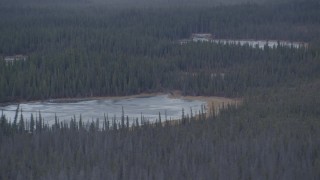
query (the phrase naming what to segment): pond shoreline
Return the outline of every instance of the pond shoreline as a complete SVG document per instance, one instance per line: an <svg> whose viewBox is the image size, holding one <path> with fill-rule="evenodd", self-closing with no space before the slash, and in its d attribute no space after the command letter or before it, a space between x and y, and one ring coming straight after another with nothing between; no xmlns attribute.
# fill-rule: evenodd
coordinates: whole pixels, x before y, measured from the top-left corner
<svg viewBox="0 0 320 180"><path fill-rule="evenodd" d="M45 102L62 103L87 101L94 100L108 99L113 100L125 99L134 98L147 97L159 95L165 95L169 93L143 93L139 94L123 96L100 96L82 97L67 97L61 98L45 99L31 100L27 100L13 101L0 103L0 107L4 107L4 106L20 104L25 103Z"/></svg>
<svg viewBox="0 0 320 180"><path fill-rule="evenodd" d="M231 98L219 96L192 96L188 95L186 96L182 95L181 91L170 91L168 92L144 93L137 94L133 95L123 96L100 96L86 97L64 98L48 99L44 100L18 101L2 103L0 103L0 107L5 107L5 106L21 104L26 103L45 102L54 103L73 103L85 101L98 100L119 100L137 98L144 98L163 95L167 95L169 97L167 98L175 99L194 100L198 100L206 102L207 106L206 109L210 109L209 110L214 108L216 112L218 112L220 108L220 107L233 104L237 105L241 104L242 100L241 98Z"/></svg>

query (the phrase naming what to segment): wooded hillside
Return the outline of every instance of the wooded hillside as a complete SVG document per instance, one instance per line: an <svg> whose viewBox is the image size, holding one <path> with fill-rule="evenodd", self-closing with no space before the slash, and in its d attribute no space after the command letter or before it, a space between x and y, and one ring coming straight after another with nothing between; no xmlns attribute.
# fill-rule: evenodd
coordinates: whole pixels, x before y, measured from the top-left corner
<svg viewBox="0 0 320 180"><path fill-rule="evenodd" d="M106 7L93 7L89 6L79 7L6 7L0 8L1 21L0 38L0 53L3 57L18 54L28 55L27 62L18 62L11 66L0 60L0 102L68 97L126 95L144 92L151 92L179 90L186 94L200 95L242 96L251 89L277 86L283 84L306 81L317 76L319 67L318 61L319 55L320 15L318 2L299 3L274 5L256 5L250 4L207 8L139 9L134 8L124 9L110 9ZM211 44L189 44L183 47L175 43L178 39L187 38L194 32L208 32L219 38L260 39L270 39L294 41L304 41L310 43L310 47L307 51L303 49L282 48L261 50L231 45L227 46Z"/></svg>
<svg viewBox="0 0 320 180"><path fill-rule="evenodd" d="M318 1L292 1L277 3L243 4L199 7L159 7L125 6L115 8L99 2L99 7L90 1L45 2L39 3L35 0L18 4L1 0L0 13L0 85L0 103L53 98L127 95L145 92L164 92L179 90L185 95L207 95L240 97L244 100L241 106L227 106L217 115L209 111L190 117L183 116L175 123L166 122L161 114L155 124L144 123L138 118L134 126L129 127L124 114L119 123L105 118L102 130L97 123L74 118L68 123L59 122L58 118L53 126L46 125L40 115L30 117L16 116L11 123L4 115L0 116L0 179L47 179L76 180L89 179L144 179L148 180L187 179L298 179L320 179L320 31L320 5ZM176 42L195 33L211 33L217 38L254 39L269 39L308 42L310 47L298 49L286 47L258 49L247 46L195 43L181 45ZM26 55L28 60L5 63L4 57L19 54Z"/></svg>

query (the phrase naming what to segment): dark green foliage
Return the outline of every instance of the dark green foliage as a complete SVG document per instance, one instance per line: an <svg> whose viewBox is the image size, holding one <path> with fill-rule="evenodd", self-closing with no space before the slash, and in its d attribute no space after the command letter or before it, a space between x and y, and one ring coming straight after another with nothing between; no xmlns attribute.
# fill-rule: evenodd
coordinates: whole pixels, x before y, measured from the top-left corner
<svg viewBox="0 0 320 180"><path fill-rule="evenodd" d="M210 8L136 9L123 9L113 10L107 7L93 7L89 6L79 7L0 7L0 55L24 54L28 55L28 61L7 65L0 60L0 102L68 97L124 95L146 92L151 92L171 90L180 90L186 94L199 95L210 95L241 96L251 88L271 87L290 82L297 78L302 81L313 77L319 68L317 59L319 55L317 47L319 40L320 18L319 3L313 2L277 5L250 5L222 6ZM179 39L189 37L192 32L209 32L220 38L247 38L292 40L311 42L310 50L284 48L263 50L246 47L216 45L212 44L191 44L184 46L172 43Z"/></svg>
<svg viewBox="0 0 320 180"><path fill-rule="evenodd" d="M182 7L186 8L187 7L205 7L219 5L226 5L244 3L256 3L275 2L279 3L279 2L302 1L304 0L209 0L211 1L205 0L169 0L171 1L163 0L0 0L0 6L10 6L8 7L17 6L34 6L39 7L56 6L60 7L61 6L81 7L86 6L105 6L113 8L145 8L160 7L164 8L164 7L168 8L177 7L181 8Z"/></svg>
<svg viewBox="0 0 320 180"><path fill-rule="evenodd" d="M115 9L106 5L96 6L90 1L74 0L51 2L23 1L15 0L10 3L4 0L0 2L0 57L15 54L28 54L28 61L6 64L0 58L0 102L67 97L122 95L150 92L180 90L185 94L198 95L245 96L241 107L225 106L218 116L213 116L216 112L202 110L186 117L183 111L181 120L176 123L169 123L166 113L163 121L160 112L157 124L151 124L145 121L143 115L130 127L128 118L122 113L121 122L116 122L116 118L109 118L106 114L102 126L97 119L88 123L81 118L72 118L70 123L62 122L56 117L53 126L47 125L39 112L38 118L19 116L19 106L13 121L9 122L3 114L0 118L0 179L187 179L320 179L320 107L320 63L319 42L320 26L319 1L304 1L292 3L256 5L252 4L195 8L155 8L147 9L131 8ZM220 38L247 38L307 41L311 46L307 49L295 49L284 47L262 50L245 46L206 44L197 43L181 46L173 42L182 38L186 38L193 32L209 32ZM172 3L181 4L181 0Z"/></svg>
<svg viewBox="0 0 320 180"><path fill-rule="evenodd" d="M196 120L185 117L176 125L167 124L145 124L139 127L135 126L130 128L121 125L119 130L98 129L97 124L93 122L88 126L78 125L73 119L70 124L61 126L56 125L33 133L27 131L22 134L17 132L9 134L4 133L3 129L12 130L13 125L2 119L0 137L0 179L15 179L20 176L24 179L317 179L320 175L320 160L319 155L320 143L319 139L320 135L318 118L320 114L320 108L319 83L313 83L289 90L280 88L272 91L262 91L254 97L248 98L241 107L236 108L232 106L225 107L219 116L213 117L200 116L201 119Z"/></svg>

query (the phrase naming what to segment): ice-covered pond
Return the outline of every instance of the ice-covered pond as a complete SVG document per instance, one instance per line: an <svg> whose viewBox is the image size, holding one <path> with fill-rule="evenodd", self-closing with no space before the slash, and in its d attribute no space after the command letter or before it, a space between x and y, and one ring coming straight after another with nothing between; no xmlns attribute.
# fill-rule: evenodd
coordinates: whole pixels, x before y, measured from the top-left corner
<svg viewBox="0 0 320 180"><path fill-rule="evenodd" d="M296 42L286 41L268 40L240 40L222 39L215 39L210 42L215 43L217 43L226 45L227 44L241 45L242 46L247 45L250 47L256 47L262 49L263 49L266 47L272 48L276 48L280 46L286 47L297 48L307 48L308 46L308 44L303 42Z"/></svg>
<svg viewBox="0 0 320 180"><path fill-rule="evenodd" d="M250 47L254 48L265 49L265 47L274 48L280 47L299 48L308 48L308 43L304 42L282 41L284 40L263 40L243 39L212 39L200 38L196 38L194 39L186 39L180 40L177 42L181 45L187 44L193 42L206 42L219 44L224 45L238 45L243 46L247 45Z"/></svg>
<svg viewBox="0 0 320 180"><path fill-rule="evenodd" d="M23 118L30 119L32 113L35 118L39 116L39 112L41 113L41 117L49 124L53 124L56 115L60 121L70 121L74 115L77 119L81 116L83 121L90 121L98 119L102 121L106 115L108 116L110 121L115 118L119 121L121 118L123 106L125 116L129 116L129 121L133 122L137 117L140 121L141 116L152 122L158 119L160 111L162 121L166 118L169 120L174 119L181 118L183 108L185 116L186 115L190 114L192 108L193 116L200 111L202 107L206 105L206 102L198 100L189 100L181 98L171 98L167 95L159 95L155 96L148 96L129 98L110 99L106 98L104 99L84 100L72 102L57 102L53 101L24 103L20 104L20 109L22 109ZM12 121L14 118L16 113L17 105L7 105L9 106L0 107L7 118ZM20 112L19 117L20 119Z"/></svg>

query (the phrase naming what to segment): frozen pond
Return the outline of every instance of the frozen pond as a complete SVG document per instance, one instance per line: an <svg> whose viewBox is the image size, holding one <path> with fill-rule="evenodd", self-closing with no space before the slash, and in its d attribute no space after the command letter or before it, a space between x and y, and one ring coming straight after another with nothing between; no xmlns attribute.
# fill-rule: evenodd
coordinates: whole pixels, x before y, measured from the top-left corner
<svg viewBox="0 0 320 180"><path fill-rule="evenodd" d="M157 96L148 96L132 98L110 99L87 100L75 102L39 102L26 103L20 104L20 109L22 109L23 117L27 119L30 119L32 113L34 117L39 117L39 111L41 115L48 124L54 123L55 113L60 121L70 121L74 115L77 119L81 116L83 121L90 121L98 119L102 121L106 115L108 116L110 121L115 118L119 121L121 118L123 106L125 116L129 117L130 122L135 121L138 117L140 122L141 115L147 120L154 121L159 118L159 111L161 114L161 119L164 120L167 116L167 120L181 118L183 108L185 115L190 114L192 108L193 114L194 115L200 111L202 106L206 105L206 102L197 100L176 99L170 98L166 95L159 95ZM12 121L14 118L17 105L10 105L3 107L0 107L7 118ZM18 120L20 119L20 114Z"/></svg>
<svg viewBox="0 0 320 180"><path fill-rule="evenodd" d="M298 48L308 48L308 43L302 42L285 41L277 40L253 40L247 39L249 40L243 39L207 39L203 38L201 39L195 38L197 39L188 39L180 40L177 42L181 45L183 45L192 42L207 42L225 45L238 45L243 46L248 45L249 47L263 49L266 47L273 48L281 47Z"/></svg>
<svg viewBox="0 0 320 180"><path fill-rule="evenodd" d="M262 49L263 49L267 46L270 48L275 48L279 46L289 47L294 48L307 48L308 46L308 44L303 42L294 42L286 41L268 40L235 40L219 39L215 39L217 40L213 40L210 42L224 44L224 45L229 44L241 45L242 46L247 45L251 47L256 47Z"/></svg>

